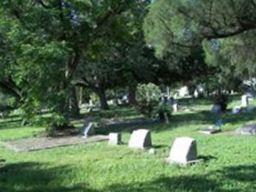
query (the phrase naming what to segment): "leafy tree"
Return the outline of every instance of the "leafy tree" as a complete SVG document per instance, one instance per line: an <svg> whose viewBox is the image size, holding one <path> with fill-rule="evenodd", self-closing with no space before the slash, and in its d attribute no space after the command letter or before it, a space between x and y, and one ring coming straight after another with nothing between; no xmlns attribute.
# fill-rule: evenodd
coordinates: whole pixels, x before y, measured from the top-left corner
<svg viewBox="0 0 256 192"><path fill-rule="evenodd" d="M52 127L64 127L69 124L70 110L70 99L73 92L73 86L71 82L80 62L81 56L90 46L94 42L99 38L108 34L110 25L116 20L116 17L129 7L131 2L125 0L118 2L110 0L104 1L67 1L63 0L43 1L37 1L25 0L23 1L3 1L1 4L1 22L7 23L11 21L12 25L0 30L6 30L7 39L11 46L12 50L5 49L4 52L9 52L15 56L7 63L12 66L11 69L14 75L15 82L26 94L23 99L23 108L28 112L32 113L43 107L51 109L56 115L52 122Z"/></svg>
<svg viewBox="0 0 256 192"><path fill-rule="evenodd" d="M179 48L184 48L189 47L205 39L210 39L225 38L252 31L256 29L256 13L255 15L256 5L255 0L228 0L224 2L220 0L211 0L207 1L203 0L192 1L184 0L175 0L171 1L165 0L159 0L152 3L149 10L149 13L146 18L144 27L148 43L152 44L156 48L159 53L165 51L165 48L171 47L174 51Z"/></svg>
<svg viewBox="0 0 256 192"><path fill-rule="evenodd" d="M218 0L211 0L207 1L201 0L194 1L180 0L175 0L171 1L165 0L159 0L152 3L149 8L149 12L145 18L144 29L147 43L156 49L156 54L162 57L169 54L177 56L180 58L185 58L189 55L194 55L193 50L203 47L205 55L205 61L211 68L215 68L214 73L209 73L207 78L203 74L203 79L214 79L212 85L218 89L222 87L229 90L234 88L241 83L243 78L253 77L255 74L255 68L253 63L255 62L255 49L252 45L255 39L256 21L256 4L255 0L239 0L235 1L231 0L224 1ZM182 67L185 65L181 63Z"/></svg>
<svg viewBox="0 0 256 192"><path fill-rule="evenodd" d="M153 70L152 69L152 62L156 60L153 55L147 55L148 49L144 41L143 33L142 29L143 17L145 14L145 9L148 4L148 1L139 1L134 4L128 9L118 16L118 17L109 30L108 36L103 36L93 43L88 51L86 52L82 61L86 65L80 65L79 73L80 81L78 78L78 84L89 88L99 95L101 103L102 109L108 109L105 93L107 89L111 89L123 87L128 87L130 103L135 103L135 93L136 87L139 82L147 82L152 81Z"/></svg>

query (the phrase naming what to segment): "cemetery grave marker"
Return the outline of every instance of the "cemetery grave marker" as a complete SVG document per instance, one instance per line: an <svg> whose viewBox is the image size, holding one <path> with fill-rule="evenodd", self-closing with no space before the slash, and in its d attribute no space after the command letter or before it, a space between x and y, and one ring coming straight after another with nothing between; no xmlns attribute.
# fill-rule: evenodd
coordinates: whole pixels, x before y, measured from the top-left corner
<svg viewBox="0 0 256 192"><path fill-rule="evenodd" d="M121 138L121 133L110 133L109 136L109 144L114 145L118 145L122 143Z"/></svg>
<svg viewBox="0 0 256 192"><path fill-rule="evenodd" d="M243 127L236 130L236 133L242 135L256 135L256 125L254 124L250 124L252 125L246 125Z"/></svg>
<svg viewBox="0 0 256 192"><path fill-rule="evenodd" d="M171 148L169 156L167 159L167 162L170 163L175 163L181 165L185 165L197 162L197 151L196 140L192 138L188 137L179 137L177 138L176 138Z"/></svg>
<svg viewBox="0 0 256 192"><path fill-rule="evenodd" d="M241 107L247 108L249 104L249 96L247 95L242 95L241 100Z"/></svg>
<svg viewBox="0 0 256 192"><path fill-rule="evenodd" d="M141 129L137 130L133 131L133 132L130 138L128 146L131 148L142 149L148 148L152 146L151 137L150 131L146 129Z"/></svg>

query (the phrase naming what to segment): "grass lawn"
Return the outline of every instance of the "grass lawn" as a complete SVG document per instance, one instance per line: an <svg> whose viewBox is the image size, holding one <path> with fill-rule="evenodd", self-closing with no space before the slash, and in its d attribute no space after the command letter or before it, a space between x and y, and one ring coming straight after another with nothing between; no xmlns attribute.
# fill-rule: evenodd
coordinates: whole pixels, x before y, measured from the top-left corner
<svg viewBox="0 0 256 192"><path fill-rule="evenodd" d="M141 127L151 129L153 143L156 148L156 155L151 155L146 152L128 149L126 145L116 146L108 146L106 142L93 144L72 146L32 152L16 153L0 146L0 158L5 159L6 163L4 167L0 168L0 192L127 192L204 192L208 191L225 192L251 192L256 191L256 138L248 136L238 136L233 134L232 131L248 122L256 122L255 113L250 114L230 115L226 114L223 118L225 123L222 133L215 135L204 135L198 132L198 130L207 126L215 121L216 117L205 110L210 110L210 105L209 101L198 100L188 103L193 110L189 112L181 112L174 114L170 125L159 125L151 127ZM170 145L177 136L191 136L197 140L198 150L199 156L205 159L205 163L201 163L188 167L182 167L166 165L163 160L168 156ZM20 127L20 123L18 118L13 118L0 121L0 141L27 137L31 137L43 131L45 127ZM115 108L115 114L134 116L136 113L130 109L121 108L120 112ZM131 132L127 129L123 131L123 141L127 143ZM240 101L234 99L230 105L233 106ZM106 116L112 116L107 111ZM104 112L100 115L104 116Z"/></svg>

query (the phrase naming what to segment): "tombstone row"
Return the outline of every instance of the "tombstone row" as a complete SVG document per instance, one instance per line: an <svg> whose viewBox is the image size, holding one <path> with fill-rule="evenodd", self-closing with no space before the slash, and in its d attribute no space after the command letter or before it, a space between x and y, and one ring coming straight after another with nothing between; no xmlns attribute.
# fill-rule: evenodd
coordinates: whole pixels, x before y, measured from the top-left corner
<svg viewBox="0 0 256 192"><path fill-rule="evenodd" d="M189 164L195 162L197 159L197 151L196 142L197 141L192 138L186 137L179 137L175 139L170 151L169 155L170 156L166 159L168 163L174 163L178 164L183 165ZM128 145L129 148L140 149L147 149L151 148L149 152L154 154L154 149L150 147L152 147L152 143L151 134L149 130L145 129L139 129L133 131L130 137ZM109 144L113 145L117 145L122 144L122 140L121 133L110 133L109 136ZM84 138L86 138L91 135L95 135L94 125L93 123L89 123L86 127L84 131Z"/></svg>
<svg viewBox="0 0 256 192"><path fill-rule="evenodd" d="M193 163L197 161L197 149L196 140L192 138L186 137L179 137L174 140L169 155L170 156L166 159L167 163L172 163L181 165L185 165ZM144 129L134 130L130 137L128 145L129 148L140 149L147 149L151 148L149 152L152 153L155 151L150 147L152 147L152 143L150 131L146 129ZM119 133L110 133L109 136L109 144L113 145L117 145L122 143L121 138L121 134Z"/></svg>

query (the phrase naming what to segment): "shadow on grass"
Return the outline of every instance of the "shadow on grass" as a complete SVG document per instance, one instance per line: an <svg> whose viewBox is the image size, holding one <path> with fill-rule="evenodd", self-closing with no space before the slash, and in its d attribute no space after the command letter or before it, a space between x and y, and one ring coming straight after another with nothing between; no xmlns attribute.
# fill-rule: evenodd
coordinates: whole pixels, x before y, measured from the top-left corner
<svg viewBox="0 0 256 192"><path fill-rule="evenodd" d="M256 120L256 112L249 113L245 113L233 115L228 112L220 116L210 112L211 111L197 111L199 112L191 113L175 114L172 116L169 124L157 123L153 123L149 121L145 121L144 125L141 121L140 123L132 125L126 124L129 126L117 125L109 126L107 127L98 129L97 133L102 134L107 134L111 132L127 132L131 133L133 130L140 129L150 129L151 131L155 131L157 132L175 129L186 125L204 125L206 126L211 125L215 125L216 122L221 118L224 124L229 123L234 125L237 124L245 124L249 121Z"/></svg>
<svg viewBox="0 0 256 192"><path fill-rule="evenodd" d="M139 116L140 114L132 107L113 107L112 109L108 110L103 110L95 111L87 113L87 115L92 116L97 116L101 118L112 118L119 117L117 118L128 117Z"/></svg>
<svg viewBox="0 0 256 192"><path fill-rule="evenodd" d="M3 192L79 192L83 190L90 192L94 192L94 190L87 189L85 184L79 184L75 186L63 186L60 184L65 174L71 170L65 166L60 167L44 168L48 165L31 162L25 162L27 163L6 164L4 167L0 168L0 191Z"/></svg>
<svg viewBox="0 0 256 192"><path fill-rule="evenodd" d="M233 115L230 114L225 116L225 119L224 119L226 123L235 124L241 123L245 123L246 125L246 122L254 120L256 120L256 112L254 111L255 112L248 113L244 113Z"/></svg>
<svg viewBox="0 0 256 192"><path fill-rule="evenodd" d="M207 98L182 98L178 99L178 103L184 106L190 106L207 105L212 105L213 103L213 99L211 96ZM234 101L239 101L241 97L241 95L240 94L237 94L233 95L229 95L228 98L228 103L232 103Z"/></svg>
<svg viewBox="0 0 256 192"><path fill-rule="evenodd" d="M224 124L229 123L232 125L241 124L247 124L247 122L251 121L256 120L256 112L248 113L235 114L231 114L228 112L221 116L212 113L208 111L201 111L199 112L193 113L175 114L173 115L169 125L164 125L164 124L156 126L151 127L150 129L156 131L160 131L173 129L177 128L181 126L190 125L215 125L216 122L221 118Z"/></svg>
<svg viewBox="0 0 256 192"><path fill-rule="evenodd" d="M219 159L217 157L210 155L206 156L202 155L200 155L196 158L203 160L203 162L210 162L208 161Z"/></svg>
<svg viewBox="0 0 256 192"><path fill-rule="evenodd" d="M0 180L1 192L69 192L157 192L155 191L164 192L174 191L179 192L205 192L209 191L213 192L250 192L254 191L256 186L255 182L256 178L255 171L256 173L256 165L245 165L229 167L225 167L221 170L213 171L207 174L191 175L184 175L169 177L159 177L154 180L145 182L133 182L129 184L114 184L99 190L86 183L76 183L64 185L62 183L68 173L74 173L74 170L64 166L60 167L45 168L47 165L31 162L26 163L8 164L4 167L0 169Z"/></svg>
<svg viewBox="0 0 256 192"><path fill-rule="evenodd" d="M7 129L12 129L16 128L21 127L21 120L7 120L9 121L0 122L0 130Z"/></svg>
<svg viewBox="0 0 256 192"><path fill-rule="evenodd" d="M246 166L242 166L226 167L219 171L214 171L204 175L174 176L176 177L161 177L155 180L147 182L143 182L133 183L130 185L113 185L106 189L101 192L154 192L158 191L165 192L173 191L178 192L205 192L209 191L214 192L251 192L255 191L256 183L255 185L256 174L255 176L256 169L256 165L250 165Z"/></svg>

